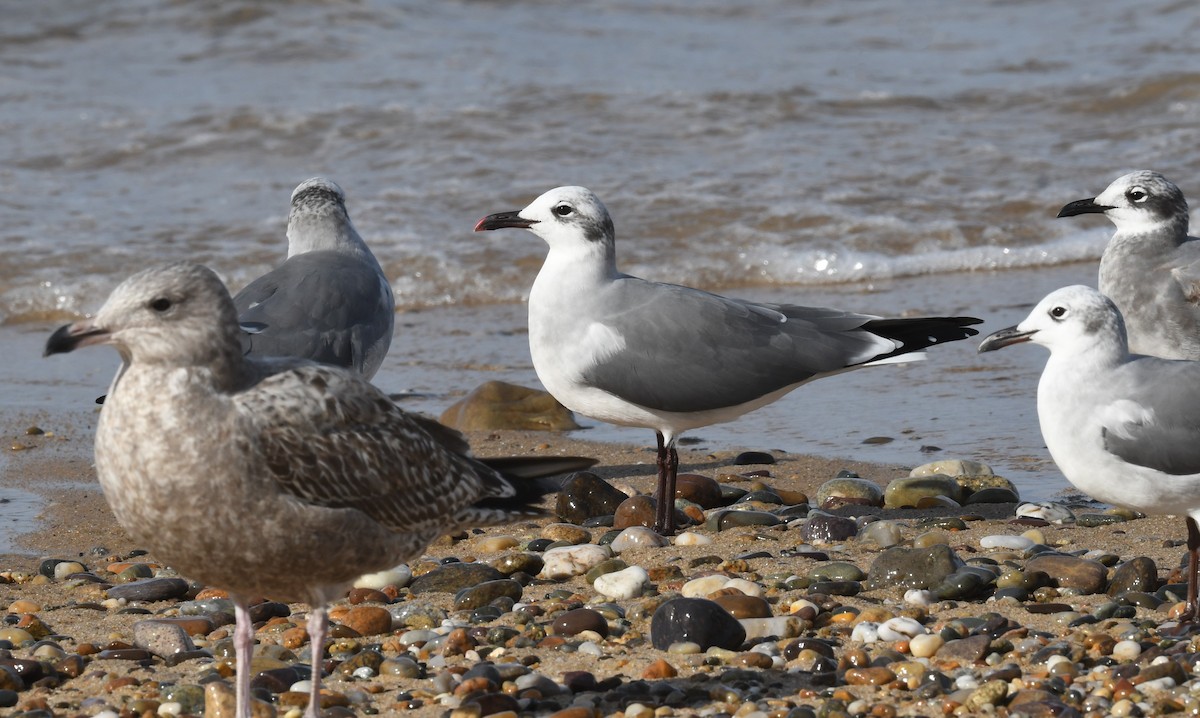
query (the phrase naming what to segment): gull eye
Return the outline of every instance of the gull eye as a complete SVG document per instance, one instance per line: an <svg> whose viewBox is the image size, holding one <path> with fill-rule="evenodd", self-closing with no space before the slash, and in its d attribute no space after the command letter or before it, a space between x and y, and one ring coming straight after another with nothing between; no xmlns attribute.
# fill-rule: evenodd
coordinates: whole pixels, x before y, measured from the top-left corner
<svg viewBox="0 0 1200 718"><path fill-rule="evenodd" d="M1148 196L1146 192L1140 187L1134 187L1127 191L1126 196L1130 201L1137 202L1143 202Z"/></svg>
<svg viewBox="0 0 1200 718"><path fill-rule="evenodd" d="M568 204L563 204L555 206L552 210L554 214L560 217L565 217L571 214L575 210Z"/></svg>
<svg viewBox="0 0 1200 718"><path fill-rule="evenodd" d="M1065 307L1060 305L1052 308L1049 312L1050 316L1057 321L1061 321L1068 313L1068 309Z"/></svg>
<svg viewBox="0 0 1200 718"><path fill-rule="evenodd" d="M170 309L174 305L170 299L163 297L158 298L154 299L149 303L149 307L156 312L163 313Z"/></svg>

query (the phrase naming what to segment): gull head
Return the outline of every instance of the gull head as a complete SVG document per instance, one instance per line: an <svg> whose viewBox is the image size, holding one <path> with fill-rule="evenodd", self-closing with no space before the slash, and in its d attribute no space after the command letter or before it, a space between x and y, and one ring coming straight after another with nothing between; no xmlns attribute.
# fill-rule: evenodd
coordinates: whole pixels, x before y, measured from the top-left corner
<svg viewBox="0 0 1200 718"><path fill-rule="evenodd" d="M1126 332L1121 314L1110 299L1095 289L1081 285L1073 285L1056 290L1042 299L1025 320L1018 325L997 331L985 338L977 350L982 353L995 350L1018 343L1031 342L1045 346L1052 352L1065 351L1071 353L1081 353L1097 346L1124 348L1127 354Z"/></svg>
<svg viewBox="0 0 1200 718"><path fill-rule="evenodd" d="M1140 170L1125 175L1117 179L1096 197L1074 201L1064 206L1056 216L1065 217L1094 213L1103 213L1113 222L1119 232L1131 234L1141 234L1169 227L1186 237L1188 222L1188 206L1183 194L1177 186L1160 174L1152 171Z"/></svg>
<svg viewBox="0 0 1200 718"><path fill-rule="evenodd" d="M293 190L290 201L293 208L309 205L320 205L332 203L339 204L345 204L345 194L341 187L331 180L318 176L304 181Z"/></svg>
<svg viewBox="0 0 1200 718"><path fill-rule="evenodd" d="M574 186L563 186L547 191L522 210L497 213L483 218L475 225L475 231L493 230L510 227L526 228L546 241L551 247L577 245L611 245L615 236L614 226L607 209L597 196L586 188Z"/></svg>
<svg viewBox="0 0 1200 718"><path fill-rule="evenodd" d="M69 352L88 345L109 344L116 348L126 363L160 363L180 366L210 361L216 356L232 352L240 357L236 311L226 288L216 274L204 266L188 262L177 262L149 268L133 275L120 284L93 318L61 327L47 340L45 355Z"/></svg>

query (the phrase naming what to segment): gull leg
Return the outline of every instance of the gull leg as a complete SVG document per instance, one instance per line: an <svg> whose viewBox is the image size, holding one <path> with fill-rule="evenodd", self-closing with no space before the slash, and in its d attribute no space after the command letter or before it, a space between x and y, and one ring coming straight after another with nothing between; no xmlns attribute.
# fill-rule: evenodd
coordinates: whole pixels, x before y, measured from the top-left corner
<svg viewBox="0 0 1200 718"><path fill-rule="evenodd" d="M251 718L251 698L250 694L251 664L254 644L253 625L247 607L243 601L235 598L235 623L234 640L236 667L235 680L236 718Z"/></svg>
<svg viewBox="0 0 1200 718"><path fill-rule="evenodd" d="M1184 621L1194 621L1200 619L1200 608L1197 604L1198 584L1200 569L1200 526L1190 515L1186 520L1188 531L1187 545L1188 551L1187 587Z"/></svg>
<svg viewBox="0 0 1200 718"><path fill-rule="evenodd" d="M655 530L665 536L674 535L676 528L674 506L678 465L678 455L674 445L674 437L668 442L660 431L656 433L658 446L657 464L658 474L658 484L656 498L656 513Z"/></svg>
<svg viewBox="0 0 1200 718"><path fill-rule="evenodd" d="M307 625L311 646L312 675L309 704L305 714L306 718L317 718L321 715L320 694L320 686L324 649L324 644L328 631L328 618L325 606L313 606L308 617Z"/></svg>

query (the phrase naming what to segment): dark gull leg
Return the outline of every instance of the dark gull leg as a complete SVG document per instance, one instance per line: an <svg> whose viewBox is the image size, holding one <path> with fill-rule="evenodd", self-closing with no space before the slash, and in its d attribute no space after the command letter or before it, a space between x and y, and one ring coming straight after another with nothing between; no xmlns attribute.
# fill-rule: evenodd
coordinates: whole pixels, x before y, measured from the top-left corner
<svg viewBox="0 0 1200 718"><path fill-rule="evenodd" d="M658 483L656 497L656 513L655 530L665 536L674 535L676 528L674 510L674 503L678 462L678 456L674 444L674 437L668 443L661 432L656 432L658 449L657 457Z"/></svg>
<svg viewBox="0 0 1200 718"><path fill-rule="evenodd" d="M236 667L235 678L236 718L251 718L251 698L250 694L251 664L254 644L253 625L247 607L242 600L234 598L235 622L234 640Z"/></svg>
<svg viewBox="0 0 1200 718"><path fill-rule="evenodd" d="M1191 516L1186 519L1188 530L1187 546L1188 550L1187 589L1185 609L1185 614L1182 620L1193 621L1200 619L1200 608L1197 604L1198 584L1198 573L1200 573L1200 527Z"/></svg>
<svg viewBox="0 0 1200 718"><path fill-rule="evenodd" d="M328 618L326 609L323 605L313 607L308 617L307 626L311 645L312 657L312 674L309 705L305 713L306 718L317 718L321 715L320 696L320 687L324 650L324 644L328 631Z"/></svg>

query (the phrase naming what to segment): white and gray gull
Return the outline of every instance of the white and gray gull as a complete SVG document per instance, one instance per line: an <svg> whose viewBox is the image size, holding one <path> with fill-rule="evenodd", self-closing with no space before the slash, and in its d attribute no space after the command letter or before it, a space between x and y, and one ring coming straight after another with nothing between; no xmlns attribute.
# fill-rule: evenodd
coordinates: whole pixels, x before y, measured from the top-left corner
<svg viewBox="0 0 1200 718"><path fill-rule="evenodd" d="M936 343L967 338L978 333L968 327L982 320L968 317L890 319L823 308L758 303L728 298L689 287L647 281L617 271L614 226L607 209L591 191L581 187L560 187L543 194L522 210L492 214L477 222L476 231L524 227L547 242L550 250L529 294L529 340L534 369L546 389L569 409L608 423L655 429L658 443L657 531L674 533L675 479L679 463L674 443L687 430L731 420L774 401L811 380L864 366L923 359L917 352Z"/></svg>
<svg viewBox="0 0 1200 718"><path fill-rule="evenodd" d="M388 351L393 335L395 306L392 289L380 265L351 222L345 204L345 194L337 184L320 176L302 182L292 193L287 233L288 253L285 261L238 292L233 298L243 331L241 338L245 353L256 356L294 356L351 369L369 379L375 375Z"/></svg>
<svg viewBox="0 0 1200 718"><path fill-rule="evenodd" d="M1189 215L1187 202L1179 188L1158 172L1136 171L1118 178L1098 196L1069 203L1059 211L1059 218L1092 213L1103 213L1117 227L1102 256L1099 273L1099 290L1113 300L1124 316L1131 352L1171 359L1200 360L1200 241L1189 235Z"/></svg>
<svg viewBox="0 0 1200 718"><path fill-rule="evenodd" d="M316 717L323 643L327 630L326 603L344 594L356 577L415 558L438 536L465 527L498 524L543 514L533 504L548 485L509 479L471 457L460 434L401 409L365 379L348 370L293 358L261 358L243 356L236 311L229 293L214 272L193 263L173 263L138 272L116 288L94 318L61 327L47 340L46 355L98 344L112 345L123 359L99 418L95 442L95 465L105 496L124 530L186 576L228 590L236 605L237 697L239 718L249 718L249 673L253 636L246 601L259 596L310 603L313 680L308 716Z"/></svg>
<svg viewBox="0 0 1200 718"><path fill-rule="evenodd" d="M978 347L981 353L1029 341L1044 346L1051 351L1037 388L1037 407L1041 431L1051 456L1069 482L1095 499L1149 513L1187 515L1189 561L1186 617L1197 620L1197 574L1200 567L1200 415L1200 362L1130 354L1124 321L1114 302L1093 288L1072 285L1055 291L1043 299L1020 324L992 333Z"/></svg>

